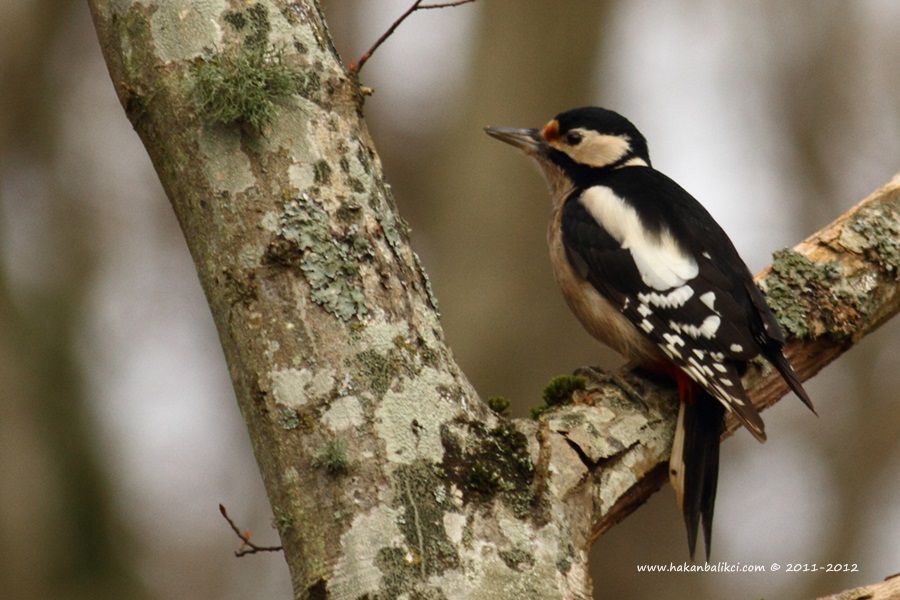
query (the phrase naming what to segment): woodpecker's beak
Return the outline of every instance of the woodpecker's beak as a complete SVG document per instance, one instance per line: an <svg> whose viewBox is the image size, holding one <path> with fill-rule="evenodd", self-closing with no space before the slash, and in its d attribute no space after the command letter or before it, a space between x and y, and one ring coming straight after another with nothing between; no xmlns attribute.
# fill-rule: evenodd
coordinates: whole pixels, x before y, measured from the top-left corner
<svg viewBox="0 0 900 600"><path fill-rule="evenodd" d="M489 135L497 139L520 149L529 154L537 154L543 152L546 146L539 129L523 128L493 127L486 127L485 132Z"/></svg>

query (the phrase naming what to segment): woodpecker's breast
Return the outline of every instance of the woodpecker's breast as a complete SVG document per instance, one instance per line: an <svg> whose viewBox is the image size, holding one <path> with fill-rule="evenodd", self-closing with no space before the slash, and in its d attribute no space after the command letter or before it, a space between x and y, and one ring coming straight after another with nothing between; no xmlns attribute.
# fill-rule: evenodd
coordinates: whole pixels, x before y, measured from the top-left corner
<svg viewBox="0 0 900 600"><path fill-rule="evenodd" d="M593 285L579 275L570 263L563 243L561 222L562 204L554 209L548 232L548 242L552 266L556 280L568 305L587 331L594 337L629 359L642 361L656 360L662 356L657 347L640 332L632 322L595 289Z"/></svg>

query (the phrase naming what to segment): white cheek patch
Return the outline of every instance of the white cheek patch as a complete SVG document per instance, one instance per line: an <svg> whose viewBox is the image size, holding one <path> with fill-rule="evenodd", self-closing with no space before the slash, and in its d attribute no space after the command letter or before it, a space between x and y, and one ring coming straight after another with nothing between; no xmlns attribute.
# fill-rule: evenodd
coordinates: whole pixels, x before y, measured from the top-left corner
<svg viewBox="0 0 900 600"><path fill-rule="evenodd" d="M699 269L695 260L681 248L669 232L664 230L660 236L653 235L644 228L636 211L609 188L604 186L594 186L585 190L580 196L579 200L592 217L625 249L629 250L644 283L657 291L665 291L682 286L688 281L697 276Z"/></svg>
<svg viewBox="0 0 900 600"><path fill-rule="evenodd" d="M582 140L579 144L572 146L562 141L553 145L570 156L575 162L593 167L604 167L616 162L626 155L631 149L629 137L625 136L605 135L581 128L570 130L582 134Z"/></svg>

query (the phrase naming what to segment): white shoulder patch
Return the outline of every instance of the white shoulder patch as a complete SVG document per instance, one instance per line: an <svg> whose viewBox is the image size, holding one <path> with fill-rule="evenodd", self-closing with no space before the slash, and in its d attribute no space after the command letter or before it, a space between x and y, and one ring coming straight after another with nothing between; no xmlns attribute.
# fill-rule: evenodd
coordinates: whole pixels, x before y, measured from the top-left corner
<svg viewBox="0 0 900 600"><path fill-rule="evenodd" d="M636 211L609 188L604 186L594 186L585 190L580 196L579 200L592 217L625 249L629 250L645 284L657 290L667 290L684 285L687 281L697 276L699 269L695 259L682 250L668 231L663 231L660 236L654 236L645 229Z"/></svg>

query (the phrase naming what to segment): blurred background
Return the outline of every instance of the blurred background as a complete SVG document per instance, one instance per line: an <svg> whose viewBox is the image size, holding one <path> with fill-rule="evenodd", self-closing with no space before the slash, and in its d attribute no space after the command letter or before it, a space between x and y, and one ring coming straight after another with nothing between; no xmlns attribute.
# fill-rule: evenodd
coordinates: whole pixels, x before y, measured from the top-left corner
<svg viewBox="0 0 900 600"><path fill-rule="evenodd" d="M824 1L602 0L560 2L483 0L459 8L413 14L364 67L362 81L376 90L366 105L367 118L398 201L441 303L444 326L458 360L483 396L506 395L520 416L536 403L548 378L587 363L615 367L620 361L582 332L555 289L544 244L549 200L537 171L511 149L482 135L483 125L538 126L563 109L593 103L616 109L632 119L648 138L654 163L698 197L724 226L754 272L766 264L772 251L798 242L892 177L900 168L900 3L893 0ZM287 569L280 555L231 556L237 542L216 510L221 501L259 543L276 543L271 515L236 406L210 316L180 232L151 166L115 97L83 2L4 0L0 4L0 586L6 599L141 598L227 599L291 597ZM900 319L895 319L807 384L822 417L814 418L792 397L765 413L770 439L763 447L742 432L724 444L713 557L735 563L858 563L856 574L637 574L635 564L686 560L684 531L669 488L595 543L592 558L597 598L806 598L880 580L900 570L900 409ZM344 61L356 59L407 6L411 0L329 0L323 6Z"/></svg>

